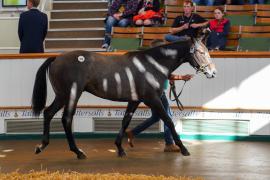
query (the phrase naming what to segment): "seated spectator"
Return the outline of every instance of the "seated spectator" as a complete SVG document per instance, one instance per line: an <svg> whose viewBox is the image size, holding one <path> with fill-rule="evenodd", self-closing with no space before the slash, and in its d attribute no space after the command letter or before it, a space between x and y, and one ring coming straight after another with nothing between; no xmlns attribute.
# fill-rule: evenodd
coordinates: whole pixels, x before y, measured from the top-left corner
<svg viewBox="0 0 270 180"><path fill-rule="evenodd" d="M222 7L217 7L214 11L214 15L215 19L209 21L210 29L211 31L209 35L207 43L207 47L211 50L224 50L226 45L227 40L227 36L229 32L230 26L230 22L228 19L224 18L224 11Z"/></svg>
<svg viewBox="0 0 270 180"><path fill-rule="evenodd" d="M225 5L227 2L227 0L214 0L213 4L214 6Z"/></svg>
<svg viewBox="0 0 270 180"><path fill-rule="evenodd" d="M248 0L248 3L251 4L265 4L265 0Z"/></svg>
<svg viewBox="0 0 270 180"><path fill-rule="evenodd" d="M160 9L160 5L159 0L139 0L138 10L138 14L137 15L133 17L133 22L134 20L135 25L140 26L150 26L156 23L161 23L161 14L159 13Z"/></svg>
<svg viewBox="0 0 270 180"><path fill-rule="evenodd" d="M193 14L194 5L193 7L193 2L190 0L185 0L183 4L184 12L184 14L180 16L176 17L173 23L170 34L165 35L165 40L169 42L171 42L186 39L186 36L193 37L195 37L197 33L197 29L200 27L206 26L208 23L208 21L199 15L194 13Z"/></svg>
<svg viewBox="0 0 270 180"><path fill-rule="evenodd" d="M193 0L193 4L194 3L197 5L201 5L206 6L204 5L208 6L212 6L213 5L215 0Z"/></svg>
<svg viewBox="0 0 270 180"><path fill-rule="evenodd" d="M105 21L105 38L102 48L108 48L108 47L110 44L110 37L111 31L113 26L127 27L132 21L133 16L137 13L136 12L138 5L138 1L136 0L114 0L112 4L109 9L108 16Z"/></svg>
<svg viewBox="0 0 270 180"><path fill-rule="evenodd" d="M244 0L226 0L226 4L235 5L244 5L245 4Z"/></svg>

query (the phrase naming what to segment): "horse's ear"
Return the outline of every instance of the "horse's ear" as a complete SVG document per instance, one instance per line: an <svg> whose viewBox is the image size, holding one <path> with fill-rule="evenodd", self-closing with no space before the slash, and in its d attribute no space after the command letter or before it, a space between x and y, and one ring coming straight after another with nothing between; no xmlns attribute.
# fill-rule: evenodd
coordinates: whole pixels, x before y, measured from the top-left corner
<svg viewBox="0 0 270 180"><path fill-rule="evenodd" d="M206 46L207 42L207 41L211 31L209 27L208 27L204 29L204 36L202 40L202 41Z"/></svg>
<svg viewBox="0 0 270 180"><path fill-rule="evenodd" d="M208 37L211 31L212 30L210 30L208 25L202 27L200 27L197 32L196 35L196 37L194 37L198 40L199 40L206 45Z"/></svg>

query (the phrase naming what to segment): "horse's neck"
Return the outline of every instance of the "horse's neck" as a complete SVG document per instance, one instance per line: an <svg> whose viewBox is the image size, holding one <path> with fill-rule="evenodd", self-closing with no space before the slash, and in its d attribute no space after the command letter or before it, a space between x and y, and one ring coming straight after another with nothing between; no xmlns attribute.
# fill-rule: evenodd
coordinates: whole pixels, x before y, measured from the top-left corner
<svg viewBox="0 0 270 180"><path fill-rule="evenodd" d="M177 49L169 48L161 46L160 47L149 50L144 53L144 56L149 58L149 57L153 58L156 62L162 66L166 67L169 71L169 74L179 67L183 62L184 58L181 51Z"/></svg>

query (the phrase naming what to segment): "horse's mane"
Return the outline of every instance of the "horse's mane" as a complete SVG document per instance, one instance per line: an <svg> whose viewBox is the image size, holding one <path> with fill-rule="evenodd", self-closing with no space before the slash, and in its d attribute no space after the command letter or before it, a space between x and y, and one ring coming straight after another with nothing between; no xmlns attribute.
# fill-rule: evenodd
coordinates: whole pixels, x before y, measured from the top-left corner
<svg viewBox="0 0 270 180"><path fill-rule="evenodd" d="M188 47L186 46L190 47L191 45L191 39L189 38L185 38L187 39L183 40L172 42L159 45L157 45L148 49L149 50L163 48L172 48L176 46L181 49L184 48Z"/></svg>
<svg viewBox="0 0 270 180"><path fill-rule="evenodd" d="M158 44L154 46L144 50L138 51L131 51L125 54L127 56L134 56L139 54L151 52L161 48L175 48L175 46L176 46L181 49L183 48L187 48L187 45L189 49L191 45L191 38L188 38L188 37L184 40L182 40L168 43L164 42L164 44Z"/></svg>

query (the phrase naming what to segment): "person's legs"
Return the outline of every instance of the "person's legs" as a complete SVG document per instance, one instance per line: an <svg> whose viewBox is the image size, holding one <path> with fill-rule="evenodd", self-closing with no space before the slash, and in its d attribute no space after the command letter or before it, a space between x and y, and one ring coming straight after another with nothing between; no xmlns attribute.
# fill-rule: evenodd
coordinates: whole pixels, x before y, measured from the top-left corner
<svg viewBox="0 0 270 180"><path fill-rule="evenodd" d="M205 2L207 6L213 6L214 2L214 0L206 0Z"/></svg>
<svg viewBox="0 0 270 180"><path fill-rule="evenodd" d="M123 19L122 19L118 22L117 26L122 27L126 27L130 24L130 20L126 18L125 18Z"/></svg>
<svg viewBox="0 0 270 180"><path fill-rule="evenodd" d="M180 151L179 147L176 146L173 139L170 129L165 125L164 126L164 135L165 145L164 152L180 152ZM164 107L168 115L172 118L172 115L171 108L170 108L168 100L164 92L164 96L161 97L161 100Z"/></svg>
<svg viewBox="0 0 270 180"><path fill-rule="evenodd" d="M152 116L144 121L144 122L138 125L134 128L132 130L128 130L126 131L128 138L128 142L131 147L133 147L133 141L132 141L134 137L135 136L139 134L146 129L152 125L160 120L160 118L155 111L152 111ZM172 135L169 128L166 126L164 126L164 133L165 147L164 151L167 152L178 152L181 150L176 146L175 146ZM161 100L164 107L169 116L172 116L171 110L169 106L169 104L164 91L161 96Z"/></svg>
<svg viewBox="0 0 270 180"><path fill-rule="evenodd" d="M143 24L143 20L139 19L140 20L135 21L135 25L138 26L142 26Z"/></svg>
<svg viewBox="0 0 270 180"><path fill-rule="evenodd" d="M117 22L117 19L113 18L115 17L109 16L108 17L106 21L105 28L105 38L104 43L102 47L106 48L108 48L104 46L107 46L110 44L110 36L112 28Z"/></svg>
<svg viewBox="0 0 270 180"><path fill-rule="evenodd" d="M174 142L170 131L168 127L164 125L164 138L166 145L174 144ZM161 97L161 100L164 107L168 115L172 118L172 116L171 109L170 109L168 101L166 96L164 92L163 93Z"/></svg>
<svg viewBox="0 0 270 180"><path fill-rule="evenodd" d="M128 142L131 147L133 147L133 140L134 136L138 135L139 134L146 129L152 125L160 120L160 119L156 112L154 111L152 111L152 113L151 117L150 117L143 122L138 125L134 128L130 130L131 129L127 129L126 131L128 138ZM165 96L165 94L163 91L162 96ZM163 104L163 101L162 102Z"/></svg>
<svg viewBox="0 0 270 180"><path fill-rule="evenodd" d="M183 36L179 36L170 34L166 34L165 36L165 40L169 42L173 42L177 41L184 40L187 38Z"/></svg>
<svg viewBox="0 0 270 180"><path fill-rule="evenodd" d="M147 19L143 21L144 26L151 26L153 24L151 20L149 19Z"/></svg>
<svg viewBox="0 0 270 180"><path fill-rule="evenodd" d="M135 136L139 134L146 129L152 125L160 120L160 119L156 112L154 111L152 111L152 116L145 120L145 121L141 123L131 130L131 131L134 137Z"/></svg>

